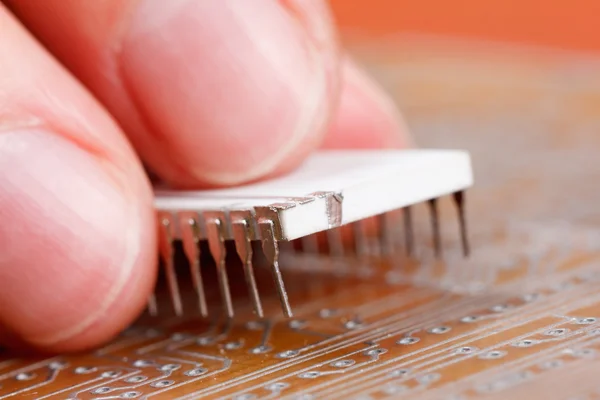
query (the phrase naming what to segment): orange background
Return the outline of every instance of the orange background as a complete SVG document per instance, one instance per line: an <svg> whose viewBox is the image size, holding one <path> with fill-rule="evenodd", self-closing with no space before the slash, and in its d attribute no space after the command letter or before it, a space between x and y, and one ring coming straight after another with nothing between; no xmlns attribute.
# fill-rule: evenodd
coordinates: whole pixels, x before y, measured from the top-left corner
<svg viewBox="0 0 600 400"><path fill-rule="evenodd" d="M378 37L396 33L421 33L464 37L549 46L558 48L600 52L600 0L406 0L329 0L343 34L356 34Z"/></svg>

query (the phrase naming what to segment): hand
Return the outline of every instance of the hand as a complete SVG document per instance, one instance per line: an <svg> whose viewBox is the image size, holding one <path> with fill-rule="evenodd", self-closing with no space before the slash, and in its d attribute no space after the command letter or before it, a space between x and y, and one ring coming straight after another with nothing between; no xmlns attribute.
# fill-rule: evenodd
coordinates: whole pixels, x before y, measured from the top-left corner
<svg viewBox="0 0 600 400"><path fill-rule="evenodd" d="M114 0L94 1L64 0L6 0L0 6L0 252L0 342L12 345L25 344L52 351L78 350L103 343L129 324L142 310L154 283L156 250L152 190L142 162L161 179L176 187L195 188L219 185L233 185L289 171L317 148L400 147L408 141L392 103L369 78L340 54L326 5L319 0L175 0Z"/></svg>

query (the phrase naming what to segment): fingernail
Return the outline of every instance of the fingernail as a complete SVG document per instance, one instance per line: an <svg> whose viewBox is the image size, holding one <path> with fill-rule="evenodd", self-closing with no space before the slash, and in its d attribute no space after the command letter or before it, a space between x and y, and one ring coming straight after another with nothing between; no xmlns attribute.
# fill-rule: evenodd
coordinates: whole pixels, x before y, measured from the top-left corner
<svg viewBox="0 0 600 400"><path fill-rule="evenodd" d="M124 288L138 260L142 239L140 216L133 192L128 197L128 187L135 187L126 177L107 162L102 162L76 145L52 132L36 129L19 131L5 131L0 133L0 217L2 223L0 230L0 314L1 322L29 343L45 346L67 340L83 332L105 315Z"/></svg>
<svg viewBox="0 0 600 400"><path fill-rule="evenodd" d="M143 0L137 8L124 40L120 56L124 78L139 109L153 132L151 140L156 151L145 158L152 168L168 180L179 180L182 174L188 174L198 181L219 184L235 184L264 176L302 156L319 143L325 129L333 102L331 49L322 45L324 32L310 32L310 25L302 23L298 13L286 8L278 1L247 2L209 1L181 1Z"/></svg>

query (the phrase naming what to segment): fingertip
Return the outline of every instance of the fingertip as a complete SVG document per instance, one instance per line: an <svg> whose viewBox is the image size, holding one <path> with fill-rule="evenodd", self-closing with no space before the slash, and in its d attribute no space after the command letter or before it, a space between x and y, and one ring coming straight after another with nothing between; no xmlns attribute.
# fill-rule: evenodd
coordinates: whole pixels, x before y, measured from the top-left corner
<svg viewBox="0 0 600 400"><path fill-rule="evenodd" d="M400 148L413 147L414 143L410 134L409 129L392 98L381 87L376 81L350 59L345 59L342 63L342 87L340 103L328 132L322 145L323 148L336 149L383 148Z"/></svg>
<svg viewBox="0 0 600 400"><path fill-rule="evenodd" d="M130 323L141 310L154 281L154 224L151 195L148 185L136 166L118 166L97 158L56 133L40 129L0 132L0 214L3 224L0 228L0 279L4 288L0 293L0 322L11 334L13 343L23 343L40 349L54 351L74 351L97 345L109 339Z"/></svg>
<svg viewBox="0 0 600 400"><path fill-rule="evenodd" d="M13 346L25 345L45 350L78 350L104 342L130 323L143 305L154 280L155 226L151 189L138 160L119 128L88 92L34 41L30 34L0 4L0 23L3 33L0 37L0 218L0 327L9 334L1 339Z"/></svg>

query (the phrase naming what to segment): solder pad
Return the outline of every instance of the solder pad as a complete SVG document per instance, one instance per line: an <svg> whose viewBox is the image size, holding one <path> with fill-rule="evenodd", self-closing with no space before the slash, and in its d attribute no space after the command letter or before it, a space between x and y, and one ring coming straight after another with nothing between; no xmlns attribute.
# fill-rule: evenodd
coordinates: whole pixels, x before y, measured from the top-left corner
<svg viewBox="0 0 600 400"><path fill-rule="evenodd" d="M593 379L600 362L600 222L597 211L600 195L595 185L600 172L600 92L599 61L572 55L502 49L489 46L469 47L420 42L414 46L390 44L355 50L395 95L420 146L465 148L472 153L477 185L469 191L468 208L472 256L465 261L460 254L454 212L448 204L441 203L444 259L437 262L432 256L427 210L417 210L415 240L420 262L375 264L361 259L338 264L314 257L297 258L284 272L295 311L292 321L281 316L275 291L263 291L265 314L273 317L258 322L252 315L240 276L232 272L232 290L236 295L236 316L232 323L217 319L145 317L114 342L90 353L36 359L0 358L0 398L61 399L155 398L160 399L378 399L405 396L416 399L592 399L600 397L600 384ZM259 278L260 283L269 286L269 279Z"/></svg>

